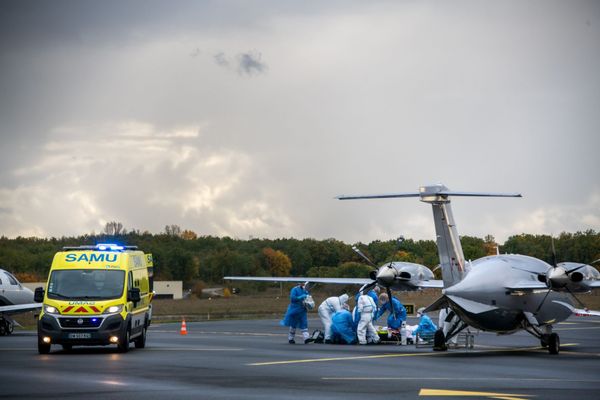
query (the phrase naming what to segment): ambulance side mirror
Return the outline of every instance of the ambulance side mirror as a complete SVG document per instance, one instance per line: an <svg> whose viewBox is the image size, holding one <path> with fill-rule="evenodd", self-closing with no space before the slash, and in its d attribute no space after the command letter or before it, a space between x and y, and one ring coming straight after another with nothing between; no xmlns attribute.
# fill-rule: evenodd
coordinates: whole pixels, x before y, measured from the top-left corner
<svg viewBox="0 0 600 400"><path fill-rule="evenodd" d="M136 303L141 301L140 289L138 288L133 288L128 291L128 299L126 300Z"/></svg>
<svg viewBox="0 0 600 400"><path fill-rule="evenodd" d="M34 294L34 302L40 303L43 302L45 292L43 287L39 287L35 289Z"/></svg>

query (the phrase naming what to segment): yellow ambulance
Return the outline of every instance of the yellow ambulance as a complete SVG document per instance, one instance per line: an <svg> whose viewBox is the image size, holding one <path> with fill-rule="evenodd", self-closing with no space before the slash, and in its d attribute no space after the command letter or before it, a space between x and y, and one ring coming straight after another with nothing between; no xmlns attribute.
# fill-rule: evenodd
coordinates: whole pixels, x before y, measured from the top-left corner
<svg viewBox="0 0 600 400"><path fill-rule="evenodd" d="M45 290L38 287L35 292L35 301L44 303L38 321L38 350L40 354L48 354L53 344L60 345L66 350L79 345L117 345L119 352L127 352L132 341L137 349L145 347L147 329L151 322L152 278L152 256L137 250L137 246L124 246L113 244L100 244L92 246L66 247L54 256Z"/></svg>

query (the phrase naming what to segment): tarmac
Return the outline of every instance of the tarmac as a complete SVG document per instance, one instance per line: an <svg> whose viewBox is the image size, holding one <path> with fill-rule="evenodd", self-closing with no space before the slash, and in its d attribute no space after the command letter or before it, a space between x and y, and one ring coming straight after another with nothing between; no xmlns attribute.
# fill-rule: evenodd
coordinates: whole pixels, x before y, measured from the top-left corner
<svg viewBox="0 0 600 400"><path fill-rule="evenodd" d="M125 354L117 353L115 347L75 347L70 353L55 345L49 355L38 355L36 346L37 334L32 331L16 331L13 335L0 338L0 398L171 399L363 399L372 396L383 399L414 398L444 399L448 398L541 399L600 399L600 318L574 317L554 327L562 339L560 355L551 355L539 345L539 341L525 332L502 336L483 332L475 336L475 348L435 352L431 349L390 344L369 346L316 344L288 344L286 328L280 327L277 320L239 320L187 323L188 335L180 335L180 324L164 324L150 326L146 349L133 349ZM311 330L320 326L319 321L310 319Z"/></svg>

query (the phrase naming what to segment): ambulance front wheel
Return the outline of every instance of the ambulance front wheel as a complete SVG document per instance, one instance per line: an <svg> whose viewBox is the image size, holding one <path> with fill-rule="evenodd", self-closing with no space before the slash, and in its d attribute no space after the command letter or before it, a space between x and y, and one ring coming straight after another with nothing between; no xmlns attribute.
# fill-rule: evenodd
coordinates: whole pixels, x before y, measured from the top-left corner
<svg viewBox="0 0 600 400"><path fill-rule="evenodd" d="M118 350L120 353L124 353L128 352L129 348L130 340L130 331L129 327L127 327L124 332L119 339L118 345Z"/></svg>
<svg viewBox="0 0 600 400"><path fill-rule="evenodd" d="M148 328L144 327L140 336L134 340L135 347L138 348L145 348L146 340L147 329Z"/></svg>

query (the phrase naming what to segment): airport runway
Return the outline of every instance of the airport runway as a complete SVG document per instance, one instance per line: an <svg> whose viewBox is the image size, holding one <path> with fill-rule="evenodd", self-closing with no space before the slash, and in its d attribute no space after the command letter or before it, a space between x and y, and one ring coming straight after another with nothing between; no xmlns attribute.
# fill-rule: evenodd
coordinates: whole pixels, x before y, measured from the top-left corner
<svg viewBox="0 0 600 400"><path fill-rule="evenodd" d="M539 399L600 399L600 318L572 318L568 322L555 326L563 345L560 355L554 356L540 348L536 339L525 333L499 337L481 332L476 338L474 350L454 350L444 353L408 346L383 345L371 346L352 346L313 344L288 345L285 329L275 320L226 321L188 323L189 335L179 335L180 324L153 325L148 333L147 349L132 349L128 354L118 354L113 347L75 348L69 354L56 345L48 356L37 354L35 332L17 331L14 335L0 338L0 398L168 399L172 398L217 399L364 399L371 395L386 399L409 398L441 399L454 398ZM311 329L320 325L317 320L311 320Z"/></svg>

